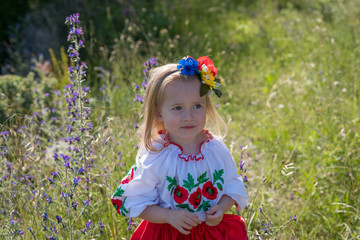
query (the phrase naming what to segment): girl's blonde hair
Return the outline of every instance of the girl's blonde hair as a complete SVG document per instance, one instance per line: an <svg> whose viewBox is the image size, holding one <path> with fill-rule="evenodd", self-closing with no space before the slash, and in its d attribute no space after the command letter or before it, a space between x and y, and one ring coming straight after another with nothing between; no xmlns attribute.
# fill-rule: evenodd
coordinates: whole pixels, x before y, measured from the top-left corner
<svg viewBox="0 0 360 240"><path fill-rule="evenodd" d="M156 114L164 99L164 91L166 86L174 81L190 79L196 79L200 81L199 76L196 74L192 76L185 75L181 75L179 70L177 68L177 64L167 64L156 68L151 72L145 94L145 109L144 120L140 128L141 145L149 151L159 151L162 149L156 149L153 144L158 136L158 132L165 129L162 123L158 121ZM212 104L208 95L206 93L205 97L206 107L207 125L212 126L211 130L214 131L216 135L221 135L220 125L226 132L226 127L225 123Z"/></svg>

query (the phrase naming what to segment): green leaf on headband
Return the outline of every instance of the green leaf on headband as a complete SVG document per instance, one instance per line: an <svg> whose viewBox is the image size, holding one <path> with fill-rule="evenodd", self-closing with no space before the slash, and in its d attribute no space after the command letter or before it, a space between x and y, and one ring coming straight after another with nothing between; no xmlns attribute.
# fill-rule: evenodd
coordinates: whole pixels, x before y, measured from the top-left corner
<svg viewBox="0 0 360 240"><path fill-rule="evenodd" d="M208 92L210 89L208 85L204 84L202 84L201 87L200 95L201 97L208 93Z"/></svg>
<svg viewBox="0 0 360 240"><path fill-rule="evenodd" d="M222 92L221 91L217 89L213 89L214 93L220 98L222 96Z"/></svg>

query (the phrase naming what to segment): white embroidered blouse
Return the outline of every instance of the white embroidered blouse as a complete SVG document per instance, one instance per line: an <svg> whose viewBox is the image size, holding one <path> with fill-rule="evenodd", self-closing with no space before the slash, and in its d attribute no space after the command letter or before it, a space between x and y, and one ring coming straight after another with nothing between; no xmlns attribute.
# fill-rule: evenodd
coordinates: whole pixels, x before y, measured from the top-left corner
<svg viewBox="0 0 360 240"><path fill-rule="evenodd" d="M166 135L162 134L159 142L154 147L164 148L158 152L150 152L143 150L137 154L136 163L132 166L127 175L123 178L116 191L111 198L112 203L119 214L129 217L136 217L149 205L157 205L161 207L173 209L185 209L193 213L198 213L200 220L205 220L205 212L213 206L217 204L221 197L225 194L232 198L241 209L245 207L249 201L243 181L241 176L237 175L237 167L228 149L221 139L212 135L204 129L204 133L208 136L208 140L201 143L200 148L200 153L196 155L184 155L182 147L170 141Z"/></svg>

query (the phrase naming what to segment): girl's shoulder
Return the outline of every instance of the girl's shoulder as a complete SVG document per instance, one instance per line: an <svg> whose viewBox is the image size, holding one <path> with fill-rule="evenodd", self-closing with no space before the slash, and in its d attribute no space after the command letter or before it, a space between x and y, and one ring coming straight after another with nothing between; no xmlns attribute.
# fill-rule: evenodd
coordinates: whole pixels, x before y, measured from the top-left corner
<svg viewBox="0 0 360 240"><path fill-rule="evenodd" d="M145 165L149 165L163 161L167 156L168 154L164 147L164 143L163 139L159 138L153 140L152 144L155 150L156 151L151 151L147 149L143 146L141 146L138 152L136 157L136 161L138 164Z"/></svg>
<svg viewBox="0 0 360 240"><path fill-rule="evenodd" d="M212 135L212 139L210 140L208 144L208 148L207 149L215 151L224 152L229 152L229 150L225 143L224 142L224 138L220 136Z"/></svg>

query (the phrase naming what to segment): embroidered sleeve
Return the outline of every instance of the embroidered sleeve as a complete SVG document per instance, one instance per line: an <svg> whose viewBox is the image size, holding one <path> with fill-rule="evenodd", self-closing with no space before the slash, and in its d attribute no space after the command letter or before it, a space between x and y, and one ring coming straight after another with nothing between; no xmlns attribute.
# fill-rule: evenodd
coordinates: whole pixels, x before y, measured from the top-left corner
<svg viewBox="0 0 360 240"><path fill-rule="evenodd" d="M224 194L228 195L229 196L234 200L235 200L239 208L241 209L245 208L249 200L249 199L246 193L246 189L243 180L241 176L237 174L237 167L228 149L225 144L221 141L221 145L223 149L222 153L222 157L224 165L225 174L224 175L225 186L224 187Z"/></svg>
<svg viewBox="0 0 360 240"><path fill-rule="evenodd" d="M159 168L159 161L155 158L155 156L143 155L137 163L132 166L125 177L124 176L117 188L116 192L112 195L111 200L112 203L117 212L123 216L132 217L136 217L149 205L154 205L158 204L159 200L158 193L156 187L160 179L154 173L153 169Z"/></svg>

